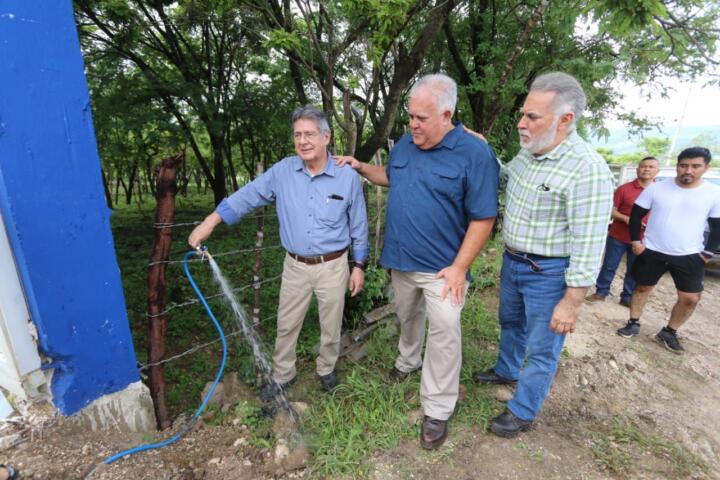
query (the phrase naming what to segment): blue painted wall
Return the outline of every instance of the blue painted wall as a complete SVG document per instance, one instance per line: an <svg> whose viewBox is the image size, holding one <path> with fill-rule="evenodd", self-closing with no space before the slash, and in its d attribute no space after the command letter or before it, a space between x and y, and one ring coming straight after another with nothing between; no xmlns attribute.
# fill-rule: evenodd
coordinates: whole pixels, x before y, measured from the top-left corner
<svg viewBox="0 0 720 480"><path fill-rule="evenodd" d="M64 414L72 414L102 395L120 390L139 379L109 221L110 212L105 203L99 162L81 53L70 0L1 0L0 5L0 206L34 321L38 329L41 352L52 359L54 370L52 389L54 403Z"/></svg>

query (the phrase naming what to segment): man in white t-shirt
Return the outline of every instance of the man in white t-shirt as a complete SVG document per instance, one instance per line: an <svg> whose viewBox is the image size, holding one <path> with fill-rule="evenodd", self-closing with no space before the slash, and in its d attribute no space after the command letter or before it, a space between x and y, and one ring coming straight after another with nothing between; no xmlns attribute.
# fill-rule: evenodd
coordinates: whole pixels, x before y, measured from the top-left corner
<svg viewBox="0 0 720 480"><path fill-rule="evenodd" d="M678 299L672 310L669 323L654 337L670 351L681 354L684 350L675 333L693 313L703 291L704 265L713 255L720 242L720 187L702 179L703 174L708 170L711 157L709 150L701 147L693 147L683 150L678 157L676 179L658 182L646 188L636 200L631 213L629 226L633 252L637 257L632 272L637 282L630 308L630 319L626 326L617 331L618 335L628 338L638 335L640 328L640 318L649 295L662 275L669 271L675 283ZM651 211L643 242L640 237L642 217ZM711 226L708 238L704 241L704 230L706 222Z"/></svg>

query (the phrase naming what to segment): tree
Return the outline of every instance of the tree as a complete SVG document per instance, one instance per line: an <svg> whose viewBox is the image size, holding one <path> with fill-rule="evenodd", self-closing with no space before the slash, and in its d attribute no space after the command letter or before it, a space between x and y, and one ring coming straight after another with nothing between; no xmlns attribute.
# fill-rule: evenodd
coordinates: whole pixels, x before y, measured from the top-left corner
<svg viewBox="0 0 720 480"><path fill-rule="evenodd" d="M622 99L622 93L614 87L618 79L643 84L657 74L691 77L719 65L714 59L719 30L712 26L719 17L720 6L712 2L695 0L673 2L608 0L582 2L574 0L497 2L490 0L467 0L444 27L444 51L433 49L441 57L437 62L457 79L466 97L458 113L474 128L485 133L502 156L517 149L517 137L514 133L515 116L533 79L540 73L553 70L567 71L578 78L587 91L591 114L580 128L600 127L603 119ZM644 126L641 119L629 115L625 120Z"/></svg>
<svg viewBox="0 0 720 480"><path fill-rule="evenodd" d="M131 65L139 71L155 97L174 118L188 143L203 174L212 187L216 204L227 195L226 172L232 159L232 145L227 141L231 138L236 104L241 100L236 96L243 93L237 87L243 76L257 73L247 71L249 55L262 40L252 25L256 22L249 10L241 3L228 0L211 0L174 2L150 0L76 0L75 4L81 39L85 53L98 56L107 55L120 64ZM209 143L209 154L201 148L202 139L194 124L202 126L201 134Z"/></svg>

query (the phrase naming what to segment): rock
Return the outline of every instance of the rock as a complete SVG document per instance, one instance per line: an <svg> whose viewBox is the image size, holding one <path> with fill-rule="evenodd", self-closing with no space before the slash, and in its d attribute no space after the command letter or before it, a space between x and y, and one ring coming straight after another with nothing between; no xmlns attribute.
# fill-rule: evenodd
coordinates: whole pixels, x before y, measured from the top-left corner
<svg viewBox="0 0 720 480"><path fill-rule="evenodd" d="M234 405L245 399L253 398L253 394L250 388L240 380L237 372L231 372L223 376L223 397L222 402L227 405Z"/></svg>
<svg viewBox="0 0 720 480"><path fill-rule="evenodd" d="M3 451L12 447L21 440L21 434L12 434L6 436L0 437L0 451Z"/></svg>
<svg viewBox="0 0 720 480"><path fill-rule="evenodd" d="M357 362L363 359L367 354L369 347L366 341L362 343L357 344L346 353L347 358Z"/></svg>
<svg viewBox="0 0 720 480"><path fill-rule="evenodd" d="M248 444L248 440L245 438L239 438L233 443L233 447L238 448L244 446Z"/></svg>
<svg viewBox="0 0 720 480"><path fill-rule="evenodd" d="M276 464L279 464L289 456L290 450L286 443L282 443L278 442L275 449L275 456L274 460Z"/></svg>
<svg viewBox="0 0 720 480"><path fill-rule="evenodd" d="M509 401L514 397L515 390L512 386L506 385L500 385L496 387L493 393L495 399L501 402L507 403Z"/></svg>
<svg viewBox="0 0 720 480"><path fill-rule="evenodd" d="M309 406L307 403L303 402L290 402L290 405L297 414L301 416L302 415L309 410Z"/></svg>
<svg viewBox="0 0 720 480"><path fill-rule="evenodd" d="M424 413L422 409L417 409L409 412L408 417L408 421L409 425L413 426L421 424L424 418Z"/></svg>
<svg viewBox="0 0 720 480"><path fill-rule="evenodd" d="M583 386L587 386L589 383L588 379L586 377L582 376L581 375L579 380L581 385Z"/></svg>
<svg viewBox="0 0 720 480"><path fill-rule="evenodd" d="M617 370L619 369L618 365L614 360L610 360L609 359L608 364L612 369Z"/></svg>
<svg viewBox="0 0 720 480"><path fill-rule="evenodd" d="M266 466L267 470L278 476L285 473L305 467L310 455L308 447L303 444L301 444L289 452L279 463L274 462Z"/></svg>
<svg viewBox="0 0 720 480"><path fill-rule="evenodd" d="M220 458L213 458L206 463L209 465L219 465L221 460Z"/></svg>
<svg viewBox="0 0 720 480"><path fill-rule="evenodd" d="M224 386L223 382L219 382L211 397L208 402L208 405L220 406L223 401L224 393ZM211 387L214 382L208 382L204 388L201 394L200 402L206 397L209 392Z"/></svg>
<svg viewBox="0 0 720 480"><path fill-rule="evenodd" d="M295 421L289 413L281 410L279 410L274 420L273 425L273 429L275 433L277 438L289 439L292 435L297 429L297 426Z"/></svg>
<svg viewBox="0 0 720 480"><path fill-rule="evenodd" d="M251 461L246 459L242 462L243 466L248 467L252 466L252 462Z"/></svg>

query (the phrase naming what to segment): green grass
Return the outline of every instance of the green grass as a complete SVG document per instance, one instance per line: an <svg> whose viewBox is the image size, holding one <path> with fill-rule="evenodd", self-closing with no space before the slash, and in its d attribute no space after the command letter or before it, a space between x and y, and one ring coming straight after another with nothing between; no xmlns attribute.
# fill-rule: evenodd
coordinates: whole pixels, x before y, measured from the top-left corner
<svg viewBox="0 0 720 480"><path fill-rule="evenodd" d="M314 300L297 343L299 382L293 389L295 399L308 402L312 408L304 417L304 432L312 452L308 475L314 478L367 478L371 473L372 466L369 460L376 451L391 449L404 439L416 441L420 426L410 424L408 413L419 408L419 374L397 385L386 377L397 355L397 332L393 324L377 329L369 340L367 356L359 363L343 361L339 364L343 385L331 395L320 394L315 376L313 347L320 341L316 305ZM474 276L463 313L463 363L461 379L468 392L451 420L451 428L467 425L485 425L499 409L486 387L478 387L471 379L472 371L492 365L497 354L487 348L497 343L499 332L494 312L488 312L483 304L482 290L496 286L501 257L496 239L476 261L472 270ZM112 224L137 356L145 364L147 353L147 266L153 240L153 205L118 207L113 214ZM213 378L220 362L220 344L215 344L166 365L165 371L170 412L174 415L197 408L203 386ZM217 333L201 306L195 305L170 311L167 338L167 356L182 352L196 345L217 339ZM255 239L255 218L247 218L232 228L219 226L207 244L212 254L253 247ZM348 316L357 322L365 311L384 302L385 278L383 270L379 269L368 274L368 298L350 302ZM250 283L254 255L216 256L221 269L235 287ZM211 209L212 197L196 195L177 199L175 223L190 222L203 218ZM250 383L254 381L254 367L250 352L244 342L236 339L230 342L227 371L238 371L242 379ZM178 263L166 267L169 302L179 303L195 297ZM236 414L249 418L253 446L269 449L274 441L270 422L244 411L256 407L246 405ZM279 281L262 286L261 319L276 314ZM192 263L191 272L206 296L219 291L206 264ZM278 249L263 251L262 278L268 278L281 273L283 252ZM192 227L174 229L170 260L180 260L187 249L185 241ZM236 330L228 308L219 298L209 303L226 331ZM267 350L273 347L276 321L272 317L259 328ZM266 222L265 245L279 244L277 218L271 215ZM245 306L252 304L252 292L249 288L238 295ZM213 423L221 423L226 416L216 413ZM435 459L444 462L442 450ZM374 218L372 194L370 218ZM345 331L355 324L344 325Z"/></svg>
<svg viewBox="0 0 720 480"><path fill-rule="evenodd" d="M622 417L614 417L608 426L597 429L594 433L592 451L598 464L605 469L621 477L631 475L640 469L636 459L644 452L650 452L653 456L666 460L667 468L663 476L670 478L685 478L700 472L708 476L709 470L707 464L687 449L676 442L654 433L650 433L641 428L634 420Z"/></svg>

